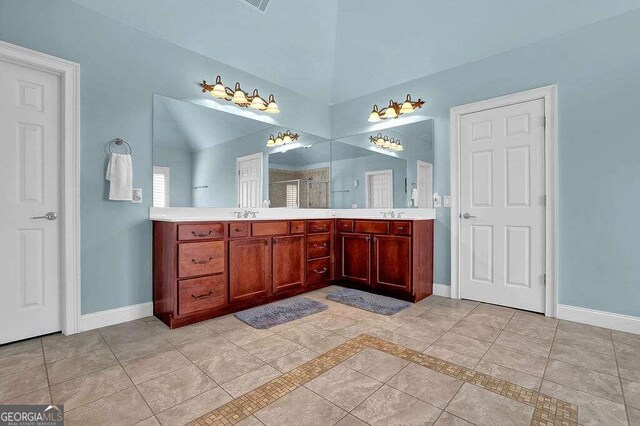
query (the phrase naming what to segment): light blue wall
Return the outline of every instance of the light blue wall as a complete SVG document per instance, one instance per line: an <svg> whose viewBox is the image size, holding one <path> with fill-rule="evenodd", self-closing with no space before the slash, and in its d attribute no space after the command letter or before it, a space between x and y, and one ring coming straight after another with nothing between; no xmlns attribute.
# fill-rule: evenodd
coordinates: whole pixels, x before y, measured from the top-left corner
<svg viewBox="0 0 640 426"><path fill-rule="evenodd" d="M638 102L640 94L640 10L569 32L534 44L333 106L333 136L338 137L369 130L366 116L373 103L384 104L389 98L398 99L408 92L427 101L421 113L435 117L435 190L442 194L449 194L449 109L454 106L556 83L558 87L559 128L558 143L558 213L558 280L559 303L636 316L640 316L640 253L639 235L640 189L640 143L638 137ZM449 283L449 210L439 209L436 230L436 283Z"/></svg>
<svg viewBox="0 0 640 426"><path fill-rule="evenodd" d="M164 166L170 168L170 207L192 207L192 201L193 186L192 179L192 152L158 147L154 147L153 156L153 166Z"/></svg>
<svg viewBox="0 0 640 426"><path fill-rule="evenodd" d="M153 92L180 99L199 99L206 96L196 84L203 79L214 79L217 73L223 75L226 81L241 81L246 88L256 87L263 93L275 93L281 112L276 118L280 124L321 136L329 136L330 110L328 106L225 65L155 38L66 0L0 0L0 40L19 45L81 63L81 295L82 314L151 301L151 224L148 219L148 208L151 204L151 141ZM143 188L143 204L107 201L104 175L106 164L105 144L115 137L125 138L133 148L134 186Z"/></svg>

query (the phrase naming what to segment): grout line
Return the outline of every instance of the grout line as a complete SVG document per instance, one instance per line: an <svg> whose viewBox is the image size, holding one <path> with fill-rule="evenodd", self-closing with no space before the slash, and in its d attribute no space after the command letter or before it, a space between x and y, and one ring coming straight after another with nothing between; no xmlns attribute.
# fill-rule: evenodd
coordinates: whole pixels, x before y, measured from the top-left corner
<svg viewBox="0 0 640 426"><path fill-rule="evenodd" d="M631 421L629 413L629 407L626 402L626 398L623 385L622 382L622 377L620 376L620 372L617 357L617 351L615 345L615 341L613 345L614 347L614 359L616 364L616 368L618 372L618 377L620 384L625 412L627 418L627 422L630 426L631 425Z"/></svg>

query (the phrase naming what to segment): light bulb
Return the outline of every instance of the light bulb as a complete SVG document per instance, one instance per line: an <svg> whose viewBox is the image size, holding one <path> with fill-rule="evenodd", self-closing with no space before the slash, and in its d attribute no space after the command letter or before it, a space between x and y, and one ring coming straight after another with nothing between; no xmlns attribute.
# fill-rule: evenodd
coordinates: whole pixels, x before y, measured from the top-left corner
<svg viewBox="0 0 640 426"><path fill-rule="evenodd" d="M414 110L410 95L408 94L400 109L400 113L403 114L408 114L414 112Z"/></svg>
<svg viewBox="0 0 640 426"><path fill-rule="evenodd" d="M376 122L381 121L381 118L379 114L377 105L374 105L374 106L370 115L368 119L369 122Z"/></svg>
<svg viewBox="0 0 640 426"><path fill-rule="evenodd" d="M384 114L382 115L384 119L385 118L396 118L397 116L397 114L393 106L393 101L391 100L388 107L385 110Z"/></svg>
<svg viewBox="0 0 640 426"><path fill-rule="evenodd" d="M275 144L278 146L285 144L281 133L278 133L278 135L275 140Z"/></svg>
<svg viewBox="0 0 640 426"><path fill-rule="evenodd" d="M262 110L266 109L266 105L264 100L259 96L257 89L255 89L253 93L252 98L253 98L249 106L250 108L255 109Z"/></svg>
<svg viewBox="0 0 640 426"><path fill-rule="evenodd" d="M269 97L267 108L264 110L268 113L279 113L280 111L274 99L274 96L271 94Z"/></svg>
<svg viewBox="0 0 640 426"><path fill-rule="evenodd" d="M403 151L404 149L401 143L398 141L396 148L396 151Z"/></svg>
<svg viewBox="0 0 640 426"><path fill-rule="evenodd" d="M288 132L286 132L283 137L283 141L286 145L287 144L292 142L291 134Z"/></svg>
<svg viewBox="0 0 640 426"><path fill-rule="evenodd" d="M385 148L389 148L391 146L391 142L388 137L385 137L384 140L384 142L382 146Z"/></svg>
<svg viewBox="0 0 640 426"><path fill-rule="evenodd" d="M221 81L221 77L217 76L216 78L216 82L211 92L210 91L211 95L217 98L225 98L227 95L225 88Z"/></svg>
<svg viewBox="0 0 640 426"><path fill-rule="evenodd" d="M240 84L238 83L237 82L235 88L234 93L232 99L233 102L239 105L245 105L249 104L249 102L244 91L240 88Z"/></svg>
<svg viewBox="0 0 640 426"><path fill-rule="evenodd" d="M392 137L390 141L389 147L391 150L395 150L397 146L397 144L396 142Z"/></svg>
<svg viewBox="0 0 640 426"><path fill-rule="evenodd" d="M267 142L267 146L275 146L275 139L273 134L271 134Z"/></svg>

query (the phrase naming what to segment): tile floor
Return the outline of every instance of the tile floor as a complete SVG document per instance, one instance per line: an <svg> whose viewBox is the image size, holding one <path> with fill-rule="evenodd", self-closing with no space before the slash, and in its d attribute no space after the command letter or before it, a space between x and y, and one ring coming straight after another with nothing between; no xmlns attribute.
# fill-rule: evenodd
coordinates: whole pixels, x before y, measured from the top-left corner
<svg viewBox="0 0 640 426"><path fill-rule="evenodd" d="M640 425L640 336L545 317L496 306L432 296L392 317L381 316L326 300L328 288L305 295L325 302L329 310L266 330L255 330L230 315L171 331L153 317L66 337L54 335L0 347L0 403L64 403L68 424L115 424L176 425L188 423L364 333L577 405L580 425ZM242 425L330 424L345 425L402 425L530 424L533 410L521 403L372 348L366 348L243 420Z"/></svg>

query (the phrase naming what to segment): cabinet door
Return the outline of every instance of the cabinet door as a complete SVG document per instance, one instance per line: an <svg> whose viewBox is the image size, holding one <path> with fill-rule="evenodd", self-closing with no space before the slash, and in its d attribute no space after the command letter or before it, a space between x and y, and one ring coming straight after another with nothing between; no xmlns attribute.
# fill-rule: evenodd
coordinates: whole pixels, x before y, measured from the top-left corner
<svg viewBox="0 0 640 426"><path fill-rule="evenodd" d="M243 301L262 298L270 293L271 275L270 266L270 250L268 238L258 238L254 239L229 241L229 276L230 302Z"/></svg>
<svg viewBox="0 0 640 426"><path fill-rule="evenodd" d="M373 285L378 288L409 293L411 292L411 238L398 236L375 236L373 239L374 250L373 271Z"/></svg>
<svg viewBox="0 0 640 426"><path fill-rule="evenodd" d="M272 241L272 269L273 291L274 293L303 286L304 280L304 236L291 236L289 237L274 237Z"/></svg>
<svg viewBox="0 0 640 426"><path fill-rule="evenodd" d="M371 257L371 244L369 235L355 234L340 234L341 254L341 259L340 272L341 278L345 280L370 285Z"/></svg>

